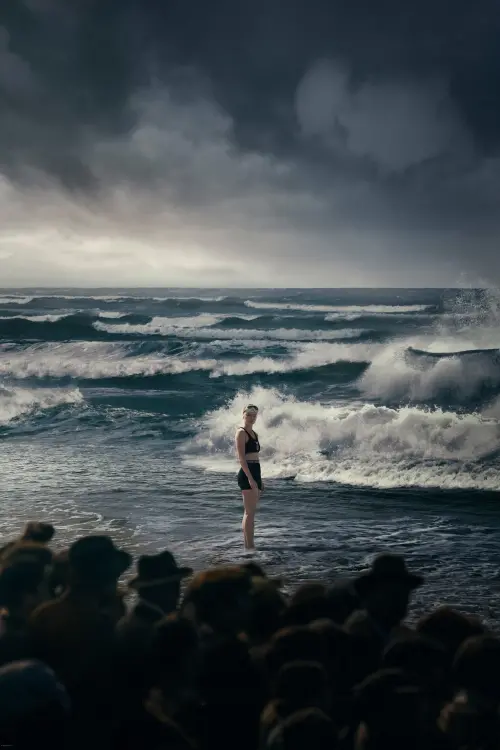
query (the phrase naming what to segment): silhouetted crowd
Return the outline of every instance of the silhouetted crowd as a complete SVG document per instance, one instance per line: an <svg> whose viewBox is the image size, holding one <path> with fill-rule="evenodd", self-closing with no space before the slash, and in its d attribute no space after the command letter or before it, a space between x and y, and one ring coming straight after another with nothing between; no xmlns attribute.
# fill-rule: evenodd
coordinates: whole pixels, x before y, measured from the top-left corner
<svg viewBox="0 0 500 750"><path fill-rule="evenodd" d="M368 571L327 586L317 583L302 584L293 594L284 595L282 581L269 578L257 563L212 568L195 574L191 568L179 566L170 552L141 556L132 575L133 558L106 536L83 536L63 552L52 549L53 525L33 522L0 549L0 746L18 748L92 748L110 750L372 750L487 750L500 748L500 640L479 621L445 606L428 613L411 628L404 623L413 590L425 584L423 578L409 571L402 557L385 553L376 558Z"/></svg>

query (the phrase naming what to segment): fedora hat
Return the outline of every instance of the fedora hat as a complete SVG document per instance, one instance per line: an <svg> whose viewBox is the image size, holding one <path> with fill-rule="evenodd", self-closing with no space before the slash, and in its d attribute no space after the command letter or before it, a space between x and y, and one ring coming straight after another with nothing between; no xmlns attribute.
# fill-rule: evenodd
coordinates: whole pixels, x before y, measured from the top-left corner
<svg viewBox="0 0 500 750"><path fill-rule="evenodd" d="M156 555L143 555L138 559L137 568L137 575L129 581L129 587L135 589L157 586L178 581L193 574L193 569L189 567L179 567L176 562L172 554L168 550Z"/></svg>
<svg viewBox="0 0 500 750"><path fill-rule="evenodd" d="M370 569L361 572L359 576L354 580L353 585L354 589L359 596L363 596L377 583L398 583L406 585L411 590L415 589L423 584L424 580L422 576L408 572L403 556L387 553L382 554L375 558Z"/></svg>
<svg viewBox="0 0 500 750"><path fill-rule="evenodd" d="M132 556L127 552L116 547L110 537L105 535L90 535L81 538L72 544L68 551L68 560L69 568L78 575L98 575L103 574L116 576L117 579L129 568L132 562Z"/></svg>

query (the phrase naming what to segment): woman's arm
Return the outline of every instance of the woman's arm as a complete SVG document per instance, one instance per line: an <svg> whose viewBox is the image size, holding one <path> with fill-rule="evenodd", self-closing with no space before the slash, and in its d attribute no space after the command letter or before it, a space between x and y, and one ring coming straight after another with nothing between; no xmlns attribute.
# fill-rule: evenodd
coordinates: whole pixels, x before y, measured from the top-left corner
<svg viewBox="0 0 500 750"><path fill-rule="evenodd" d="M249 481L251 487L253 488L257 486L255 481L251 474L246 458L245 452L246 436L244 430L238 430L235 440L236 446L236 450L239 462L241 466Z"/></svg>

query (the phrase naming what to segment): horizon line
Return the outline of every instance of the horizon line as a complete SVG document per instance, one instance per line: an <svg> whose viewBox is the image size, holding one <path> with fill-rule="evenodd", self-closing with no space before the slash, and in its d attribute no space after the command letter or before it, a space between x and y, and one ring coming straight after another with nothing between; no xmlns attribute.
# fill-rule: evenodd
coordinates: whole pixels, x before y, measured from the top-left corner
<svg viewBox="0 0 500 750"><path fill-rule="evenodd" d="M475 290L500 289L500 286L426 286L344 286L320 287L310 286L304 287L282 286L254 286L250 287L234 286L186 286L182 285L168 286L157 285L139 286L57 286L34 285L30 286L8 286L0 287L0 292L23 292L39 290L59 290L63 291L72 290L158 290L206 290L271 291L285 290L290 291L308 291L367 290L385 291L390 290L411 291L418 290Z"/></svg>

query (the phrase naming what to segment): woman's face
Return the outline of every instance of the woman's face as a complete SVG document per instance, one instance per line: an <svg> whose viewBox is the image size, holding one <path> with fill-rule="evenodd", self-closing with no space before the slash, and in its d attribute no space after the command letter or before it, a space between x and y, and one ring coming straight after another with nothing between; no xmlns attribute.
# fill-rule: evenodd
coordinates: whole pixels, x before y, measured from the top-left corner
<svg viewBox="0 0 500 750"><path fill-rule="evenodd" d="M257 419L258 414L256 410L251 410L249 411L245 411L244 415L245 423L250 426L254 425Z"/></svg>

